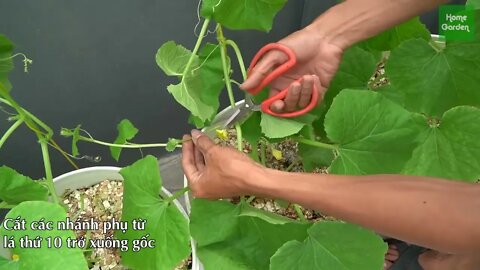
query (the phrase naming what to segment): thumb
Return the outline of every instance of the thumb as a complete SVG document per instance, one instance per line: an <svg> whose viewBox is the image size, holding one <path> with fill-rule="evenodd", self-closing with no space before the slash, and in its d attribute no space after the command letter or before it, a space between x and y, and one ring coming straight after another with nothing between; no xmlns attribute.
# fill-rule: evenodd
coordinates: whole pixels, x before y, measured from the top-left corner
<svg viewBox="0 0 480 270"><path fill-rule="evenodd" d="M281 64L287 60L289 60L287 56L281 52L277 51L270 51L263 56L258 63L254 66L249 75L247 79L244 83L240 85L240 88L244 90L254 88L258 86L262 81L271 71L275 66Z"/></svg>
<svg viewBox="0 0 480 270"><path fill-rule="evenodd" d="M197 149L201 151L204 155L210 149L215 146L215 143L203 133L195 129L191 131L192 139Z"/></svg>

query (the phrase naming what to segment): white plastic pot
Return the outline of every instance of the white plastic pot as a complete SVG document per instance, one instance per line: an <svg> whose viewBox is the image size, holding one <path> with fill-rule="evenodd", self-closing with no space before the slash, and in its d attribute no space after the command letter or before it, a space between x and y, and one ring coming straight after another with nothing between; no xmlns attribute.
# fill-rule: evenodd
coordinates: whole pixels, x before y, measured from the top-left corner
<svg viewBox="0 0 480 270"><path fill-rule="evenodd" d="M105 167L100 166L96 167L90 167L70 172L57 177L53 179L57 193L59 196L64 194L67 190L72 190L84 188L92 186L106 180L119 180L123 181L123 177L118 173L121 168L115 167ZM192 270L201 270L195 247L193 240L191 240L192 252ZM181 205L177 200L173 200L174 204L188 221L189 217ZM1 248L4 246L0 244L0 256L9 257L8 250ZM173 195L166 189L162 187L160 194L165 197L169 197Z"/></svg>

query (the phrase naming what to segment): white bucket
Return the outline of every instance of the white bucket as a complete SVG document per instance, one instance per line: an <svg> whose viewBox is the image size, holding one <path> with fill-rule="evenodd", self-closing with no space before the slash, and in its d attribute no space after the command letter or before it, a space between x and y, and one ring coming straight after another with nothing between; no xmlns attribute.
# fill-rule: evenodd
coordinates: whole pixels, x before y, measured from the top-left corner
<svg viewBox="0 0 480 270"><path fill-rule="evenodd" d="M123 177L119 173L121 168L115 167L107 167L100 166L96 167L91 167L77 170L64 174L53 179L54 184L58 195L61 196L68 190L73 190L85 188L92 186L106 180L118 180L123 181ZM192 253L192 270L200 270L200 264L197 256L196 255L196 251L193 239L191 239ZM173 203L188 221L189 217L181 205L178 200L174 200ZM4 246L0 244L0 256L9 257L8 250L1 248ZM162 187L161 195L165 197L169 197L173 195L166 189Z"/></svg>

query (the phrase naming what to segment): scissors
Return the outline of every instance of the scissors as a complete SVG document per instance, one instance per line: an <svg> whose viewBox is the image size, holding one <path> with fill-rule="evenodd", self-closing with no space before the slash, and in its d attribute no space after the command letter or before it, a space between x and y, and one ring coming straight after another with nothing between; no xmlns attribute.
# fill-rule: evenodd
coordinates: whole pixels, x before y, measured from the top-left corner
<svg viewBox="0 0 480 270"><path fill-rule="evenodd" d="M290 48L278 43L271 43L260 49L253 59L249 67L248 74L250 76L258 61L268 52L272 50L277 50L283 52L288 56L288 60L279 66L265 77L257 87L247 90L248 94L247 94L244 102L238 102L234 109L226 113L220 113L214 118L209 127L204 130L207 135L211 137L215 134L215 130L220 129L224 129L247 118L252 112L259 111L276 117L289 118L296 117L307 113L315 107L318 101L318 89L314 84L310 103L304 108L293 112L277 113L271 110L271 105L278 100L283 100L287 95L289 90L289 86L277 94L267 99L260 104L255 104L253 100L253 96L256 95L274 80L288 71L296 65L296 57L294 53ZM303 81L303 77L302 77L295 81L300 83Z"/></svg>

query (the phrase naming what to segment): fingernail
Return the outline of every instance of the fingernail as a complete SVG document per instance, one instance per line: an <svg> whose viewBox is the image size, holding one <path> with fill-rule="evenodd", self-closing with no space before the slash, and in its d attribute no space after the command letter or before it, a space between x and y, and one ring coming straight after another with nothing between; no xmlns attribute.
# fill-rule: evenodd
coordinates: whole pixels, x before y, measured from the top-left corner
<svg viewBox="0 0 480 270"><path fill-rule="evenodd" d="M197 140L202 134L199 130L193 129L191 132L193 142L196 143Z"/></svg>

